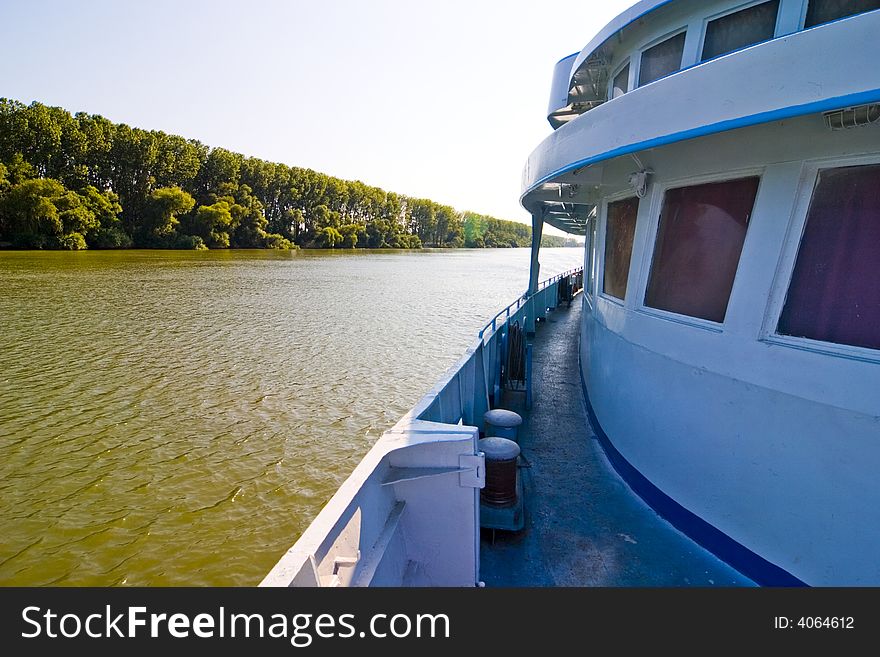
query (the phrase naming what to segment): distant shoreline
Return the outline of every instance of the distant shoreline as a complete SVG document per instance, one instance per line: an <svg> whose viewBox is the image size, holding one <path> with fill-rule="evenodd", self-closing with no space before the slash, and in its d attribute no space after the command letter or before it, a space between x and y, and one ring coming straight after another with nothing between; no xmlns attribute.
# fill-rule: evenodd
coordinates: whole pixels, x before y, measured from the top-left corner
<svg viewBox="0 0 880 657"><path fill-rule="evenodd" d="M457 209L431 200L410 197L354 181L336 178L310 169L269 162L166 133L114 123L99 115L73 114L61 108L0 98L0 244L27 250L159 249L192 250L239 248L291 249L327 248L332 249L504 248L528 247L531 243L531 225ZM549 247L573 246L576 240L544 234L541 245Z"/></svg>
<svg viewBox="0 0 880 657"><path fill-rule="evenodd" d="M379 247L331 248L315 247L284 249L286 250L252 247L232 247L224 249L204 249L203 252L226 252L259 251L263 252L282 251L301 252L305 253L326 251L342 254L364 252L399 251L411 252L428 251L446 251L463 250L474 251L481 250L492 251L530 248L525 246L508 247L504 246L488 247L459 246L455 247L446 247L424 246L417 248ZM80 253L89 252L119 252L146 251L159 253L164 252L190 252L194 249L169 248L128 247L124 248L103 249L99 248L75 250ZM66 249L36 249L18 248L0 243L0 253L45 253L74 252ZM584 249L583 243L574 245L552 246L542 245L542 249L551 248L561 248Z"/></svg>

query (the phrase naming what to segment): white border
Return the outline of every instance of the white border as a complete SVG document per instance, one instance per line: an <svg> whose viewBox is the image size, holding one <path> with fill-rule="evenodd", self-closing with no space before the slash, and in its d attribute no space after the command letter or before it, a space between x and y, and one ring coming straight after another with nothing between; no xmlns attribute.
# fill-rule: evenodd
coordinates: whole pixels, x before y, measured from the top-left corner
<svg viewBox="0 0 880 657"><path fill-rule="evenodd" d="M628 284L633 264L633 257L636 246L636 234L638 227L638 218L641 208L641 204L647 199L638 197L632 189L628 188L624 190L608 196L602 199L600 215L601 249L597 254L596 263L596 282L597 296L610 302L622 308L626 307L628 299L633 292L632 288ZM627 274L627 287L624 300L605 292L604 287L605 260L607 229L607 210L609 204L629 199L636 198L639 203L639 210L637 210L636 225L633 236L633 242Z"/></svg>
<svg viewBox="0 0 880 657"><path fill-rule="evenodd" d="M702 25L696 60L695 64L701 64L737 51L775 38L779 35L780 27L780 22L783 12L783 0L778 0L777 13L776 19L774 24L773 33L769 39L752 43L724 54L707 59L703 59L703 52L709 23L719 19L770 1L772 0L752 0L704 17L702 20Z"/></svg>
<svg viewBox="0 0 880 657"><path fill-rule="evenodd" d="M691 24L685 24L679 28L665 33L662 36L654 38L632 52L629 59L636 62L635 72L631 69L631 78L634 83L630 91L647 86L672 75L682 70L687 66L684 64L687 42L687 34ZM644 84L639 84L643 54L648 50L683 33L685 37L682 49L681 59L678 68L667 74Z"/></svg>
<svg viewBox="0 0 880 657"><path fill-rule="evenodd" d="M880 363L880 350L813 339L786 335L778 333L778 324L784 307L807 222L807 217L814 193L819 170L880 164L880 153L862 155L812 159L804 161L799 186L771 288L759 341L824 354L847 358Z"/></svg>
<svg viewBox="0 0 880 657"><path fill-rule="evenodd" d="M612 69L612 73L609 77L607 95L608 101L616 99L613 95L614 86L614 82L617 76L629 65L629 69L627 79L627 90L621 95L625 95L633 90L633 57L628 56L614 69Z"/></svg>
<svg viewBox="0 0 880 657"><path fill-rule="evenodd" d="M726 306L724 322L717 322L657 308L646 305L647 284L650 279L659 228L660 216L666 192L669 190L730 181L752 177L759 177L759 182L749 223L751 225L758 199L762 191L766 166L732 170L721 173L706 174L677 178L654 185L651 197L650 223L647 227L647 239L643 250L637 287L639 295L634 311L643 314L715 332L723 332L735 286L740 273L742 258L749 235L748 226L738 262L736 272Z"/></svg>

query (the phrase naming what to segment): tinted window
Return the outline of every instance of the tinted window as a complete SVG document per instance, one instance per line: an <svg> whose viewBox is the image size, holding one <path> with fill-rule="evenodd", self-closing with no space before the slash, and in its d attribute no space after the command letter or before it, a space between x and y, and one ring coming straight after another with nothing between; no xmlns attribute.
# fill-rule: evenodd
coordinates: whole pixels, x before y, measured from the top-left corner
<svg viewBox="0 0 880 657"><path fill-rule="evenodd" d="M668 190L664 198L645 303L651 307L717 322L723 322L758 187L759 177L741 179Z"/></svg>
<svg viewBox="0 0 880 657"><path fill-rule="evenodd" d="M880 349L880 285L877 280L880 269L880 165L828 169L820 172L813 194L790 286L778 327L778 333L849 345Z"/></svg>
<svg viewBox="0 0 880 657"><path fill-rule="evenodd" d="M628 63L615 77L612 84L612 98L616 98L628 92L630 66Z"/></svg>
<svg viewBox="0 0 880 657"><path fill-rule="evenodd" d="M809 0L805 26L807 28L860 13L880 8L880 0Z"/></svg>
<svg viewBox="0 0 880 657"><path fill-rule="evenodd" d="M779 0L773 0L722 17L709 22L707 27L702 56L703 61L764 41L771 39L774 35L779 5Z"/></svg>
<svg viewBox="0 0 880 657"><path fill-rule="evenodd" d="M639 72L639 87L670 74L680 69L685 39L685 33L683 32L646 50L642 54Z"/></svg>
<svg viewBox="0 0 880 657"><path fill-rule="evenodd" d="M621 300L625 299L639 202L637 197L608 203L605 245L605 254L603 288L604 292Z"/></svg>

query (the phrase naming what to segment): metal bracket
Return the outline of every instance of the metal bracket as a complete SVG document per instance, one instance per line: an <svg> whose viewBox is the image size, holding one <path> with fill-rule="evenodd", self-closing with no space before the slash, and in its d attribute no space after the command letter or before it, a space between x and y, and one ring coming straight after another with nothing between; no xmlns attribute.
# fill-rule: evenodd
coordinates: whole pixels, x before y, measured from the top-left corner
<svg viewBox="0 0 880 657"><path fill-rule="evenodd" d="M485 472L484 457L482 453L476 455L459 455L459 467L400 467L392 466L381 483L382 487L405 482L459 473L460 478L461 487L483 488L485 484Z"/></svg>
<svg viewBox="0 0 880 657"><path fill-rule="evenodd" d="M348 557L338 556L334 558L333 565L333 574L337 574L340 568L344 568L353 567L357 565L361 558L361 553L359 549L354 557Z"/></svg>
<svg viewBox="0 0 880 657"><path fill-rule="evenodd" d="M459 455L459 461L460 467L459 471L460 475L460 486L481 489L485 487L485 455L481 452L476 455Z"/></svg>

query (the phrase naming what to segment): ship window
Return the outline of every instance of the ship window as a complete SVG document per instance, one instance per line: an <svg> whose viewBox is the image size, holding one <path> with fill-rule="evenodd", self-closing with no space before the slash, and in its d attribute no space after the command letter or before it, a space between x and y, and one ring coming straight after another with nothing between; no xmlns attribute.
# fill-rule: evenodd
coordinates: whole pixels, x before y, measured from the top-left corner
<svg viewBox="0 0 880 657"><path fill-rule="evenodd" d="M681 65L686 33L682 32L646 50L642 53L639 71L639 87L647 84L679 70Z"/></svg>
<svg viewBox="0 0 880 657"><path fill-rule="evenodd" d="M665 193L645 300L645 304L650 307L717 322L723 322L759 184L759 177L750 177L735 180L671 189Z"/></svg>
<svg viewBox="0 0 880 657"><path fill-rule="evenodd" d="M622 300L626 297L627 284L633 245L639 201L637 197L609 203L607 210L603 290L607 294Z"/></svg>
<svg viewBox="0 0 880 657"><path fill-rule="evenodd" d="M615 76L612 85L612 92L611 97L616 98L623 95L629 91L629 81L630 65L628 62L625 67Z"/></svg>
<svg viewBox="0 0 880 657"><path fill-rule="evenodd" d="M705 61L757 43L771 39L774 35L779 6L779 0L772 0L723 16L708 23L702 54L701 61Z"/></svg>
<svg viewBox="0 0 880 657"><path fill-rule="evenodd" d="M880 348L880 287L877 283L877 273L880 269L880 165L867 165L820 170L814 190L792 278L777 330L779 334L876 349Z"/></svg>
<svg viewBox="0 0 880 657"><path fill-rule="evenodd" d="M880 0L809 0L805 24L805 29L818 25L880 8Z"/></svg>

